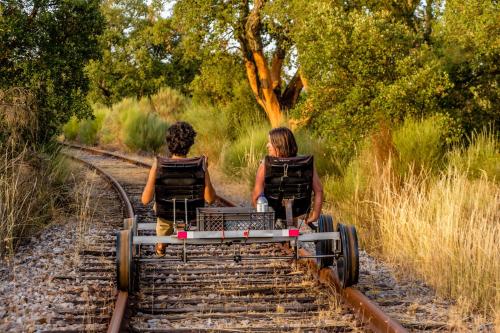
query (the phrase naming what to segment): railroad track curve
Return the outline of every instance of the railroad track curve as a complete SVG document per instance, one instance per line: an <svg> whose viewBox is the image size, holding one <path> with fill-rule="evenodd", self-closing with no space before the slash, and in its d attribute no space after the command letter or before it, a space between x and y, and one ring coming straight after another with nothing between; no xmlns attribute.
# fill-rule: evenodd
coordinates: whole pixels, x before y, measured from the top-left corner
<svg viewBox="0 0 500 333"><path fill-rule="evenodd" d="M178 258L182 253L178 246L169 246L164 260L155 259L152 245L144 248L137 279L137 291L131 294L122 291L118 294L108 332L130 331L137 332L240 331L257 331L344 332L353 331L406 332L403 327L388 316L376 305L354 288L341 289L332 269L316 270L316 262L311 259L302 259L298 265L282 260L255 260L237 263L219 259L234 257L235 253L259 255L264 254L278 257L288 255L290 250L285 247L269 244L251 244L237 246L218 246L208 245L191 249L191 254L203 260L195 263L176 263L168 260ZM124 219L136 218L140 222L155 222L155 216L151 206L142 206L140 198L150 165L146 162L92 148L77 146L66 146L65 153L90 165L110 180L124 202ZM233 205L229 201L222 199L219 204L225 206ZM301 250L302 256L309 256L305 250ZM144 230L144 235L155 232Z"/></svg>

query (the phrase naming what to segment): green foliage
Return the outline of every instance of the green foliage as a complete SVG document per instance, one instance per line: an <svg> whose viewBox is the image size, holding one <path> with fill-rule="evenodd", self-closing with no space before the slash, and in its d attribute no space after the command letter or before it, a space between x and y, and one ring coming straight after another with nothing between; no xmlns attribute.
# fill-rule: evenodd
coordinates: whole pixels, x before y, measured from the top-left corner
<svg viewBox="0 0 500 333"><path fill-rule="evenodd" d="M97 144L99 140L98 135L102 127L106 112L101 110L100 112L94 112L94 116L93 119L83 119L79 122L79 126L78 135L79 141L87 145L93 145Z"/></svg>
<svg viewBox="0 0 500 333"><path fill-rule="evenodd" d="M498 182L500 182L500 142L498 134L496 134L491 130L484 130L478 133L473 133L469 140L468 146L464 148L457 147L449 153L448 158L450 166L459 170L459 172L466 174L472 178L479 178L483 175L486 175L488 179Z"/></svg>
<svg viewBox="0 0 500 333"><path fill-rule="evenodd" d="M68 122L63 126L63 132L65 139L71 141L76 140L77 136L78 136L79 122L76 116L72 116Z"/></svg>
<svg viewBox="0 0 500 333"><path fill-rule="evenodd" d="M125 121L123 123L124 144L133 151L141 151L158 153L165 143L165 135L168 124L153 113L145 113L138 110L131 109L127 113Z"/></svg>
<svg viewBox="0 0 500 333"><path fill-rule="evenodd" d="M215 162L219 161L221 153L225 144L229 144L229 134L230 128L225 114L215 107L194 103L181 115L180 120L186 121L191 124L197 133L194 146L192 147L191 154L198 155L202 154L208 156L209 160Z"/></svg>
<svg viewBox="0 0 500 333"><path fill-rule="evenodd" d="M195 77L190 86L192 91L194 101L199 104L208 105L215 105L220 111L221 117L225 118L228 123L228 134L231 139L235 139L240 134L240 130L244 130L253 124L261 122L265 119L264 113L260 110L250 89L247 79L243 70L244 66L240 58L232 54L219 54L205 60L200 69L200 73Z"/></svg>
<svg viewBox="0 0 500 333"><path fill-rule="evenodd" d="M325 143L326 140L314 138L312 133L305 129L301 129L294 134L298 147L298 155L313 155L315 167L320 177L330 174L335 175L339 175L339 165L329 148Z"/></svg>
<svg viewBox="0 0 500 333"><path fill-rule="evenodd" d="M73 114L82 117L90 115L90 108L86 101L86 93L88 89L88 81L84 74L83 67L92 59L96 59L99 55L97 39L103 28L103 19L100 13L98 0L82 1L78 0L54 1L41 0L43 1L21 0L23 1L1 1L0 6L0 83L0 89L4 90L13 87L22 87L28 89L35 99L39 129L36 138L36 142L47 142Z"/></svg>
<svg viewBox="0 0 500 333"><path fill-rule="evenodd" d="M107 21L106 29L99 40L103 55L101 60L92 61L86 69L92 83L91 99L96 102L100 102L109 106L125 97L135 97L140 98L154 94L161 87L167 84L176 88L183 88L192 78L197 68L197 63L193 61L184 61L182 49L178 47L180 35L172 26L170 19L162 17L162 2L157 0L146 2L138 0L131 0L121 1L111 0L103 2L101 9Z"/></svg>
<svg viewBox="0 0 500 333"><path fill-rule="evenodd" d="M448 116L442 115L436 115L422 120L415 120L411 118L407 118L401 127L394 131L393 136L394 145L397 152L397 167L400 175L405 176L411 169L415 174L425 170L434 171L441 170L445 163L444 157L448 147L447 143L457 142L457 129L453 127L453 122Z"/></svg>
<svg viewBox="0 0 500 333"><path fill-rule="evenodd" d="M500 8L497 1L470 0L472 1L453 0L447 1L442 19L436 25L436 51L442 56L444 67L453 83L454 88L443 102L453 115L461 121L468 132L487 126L493 121L497 132L500 128L498 104L500 105L499 72L500 44L497 39L500 34Z"/></svg>

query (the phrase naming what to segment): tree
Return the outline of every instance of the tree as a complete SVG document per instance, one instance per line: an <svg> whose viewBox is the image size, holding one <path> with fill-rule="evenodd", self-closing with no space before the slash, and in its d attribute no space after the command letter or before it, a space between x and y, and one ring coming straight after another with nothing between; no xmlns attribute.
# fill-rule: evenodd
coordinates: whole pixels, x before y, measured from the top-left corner
<svg viewBox="0 0 500 333"><path fill-rule="evenodd" d="M452 87L438 57L433 53L432 46L426 42L424 24L417 16L418 8L408 2L408 7L394 9L376 2L364 1L333 1L313 0L306 2L298 0L279 0L273 2L277 12L284 10L294 23L289 26L288 36L296 46L301 69L308 82L307 97L292 114L305 126L309 126L334 150L338 157L349 161L357 144L380 122L399 124L406 116L424 117L434 113L446 112L440 103Z"/></svg>
<svg viewBox="0 0 500 333"><path fill-rule="evenodd" d="M304 85L304 81L300 69L296 68L294 74L287 80L283 69L286 59L290 57L293 52L293 45L281 23L274 20L266 10L266 0L260 0L250 1L246 0L214 1L190 0L180 0L175 3L173 18L183 35L183 46L186 51L186 56L198 58L202 61L219 53L229 53L239 55L243 61L248 81L256 101L265 112L272 126L278 126L282 121L282 112L294 106Z"/></svg>
<svg viewBox="0 0 500 333"><path fill-rule="evenodd" d="M60 125L68 121L71 115L85 116L90 114L90 108L85 100L88 89L88 80L84 74L83 68L87 62L100 56L96 37L101 33L104 23L100 13L98 0L61 0L57 1L41 0L0 0L0 89L5 91L13 87L26 88L29 95L33 96L39 130L35 139L42 142L50 140L59 129Z"/></svg>
<svg viewBox="0 0 500 333"><path fill-rule="evenodd" d="M152 95L161 87L166 85L183 90L192 79L198 67L196 62L185 62L182 58L182 49L178 47L180 35L172 26L170 19L161 17L161 1L157 0L146 3L142 0L105 0L101 7L102 12L106 19L107 24L104 32L99 39L103 55L102 59L93 61L86 67L92 83L90 96L92 100L109 105L119 101L125 97L135 97L139 98Z"/></svg>
<svg viewBox="0 0 500 333"><path fill-rule="evenodd" d="M453 115L458 118L469 132L495 122L496 130L500 131L500 90L499 86L500 76L499 62L500 56L500 45L499 41L500 31L500 7L497 1L490 1L472 0L468 1L458 0L451 0L446 2L442 19L436 26L437 52L443 60L443 66L452 81L454 88L443 102Z"/></svg>

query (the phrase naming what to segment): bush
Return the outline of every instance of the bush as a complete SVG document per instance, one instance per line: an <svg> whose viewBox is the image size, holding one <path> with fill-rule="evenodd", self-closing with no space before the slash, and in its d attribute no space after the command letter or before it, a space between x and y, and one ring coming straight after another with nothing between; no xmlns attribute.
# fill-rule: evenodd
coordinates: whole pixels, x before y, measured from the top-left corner
<svg viewBox="0 0 500 333"><path fill-rule="evenodd" d="M190 103L186 97L176 90L172 89L168 87L166 87L159 90L156 94L151 97L150 102L152 110L156 113L163 119L169 122L173 122L178 119L180 114L187 108Z"/></svg>
<svg viewBox="0 0 500 333"><path fill-rule="evenodd" d="M77 136L78 136L79 126L79 122L76 116L72 116L68 122L63 127L63 133L66 140L70 140L71 141L76 140Z"/></svg>
<svg viewBox="0 0 500 333"><path fill-rule="evenodd" d="M100 109L94 112L94 119L84 119L80 121L78 125L79 127L78 131L78 135L79 141L87 145L96 145L99 141L99 134L103 125L104 120L106 115L106 110Z"/></svg>
<svg viewBox="0 0 500 333"><path fill-rule="evenodd" d="M298 155L313 155L315 167L318 173L321 177L331 174L332 175L340 175L340 168L339 163L323 139L314 138L311 132L304 129L302 129L294 133L298 147Z"/></svg>
<svg viewBox="0 0 500 333"><path fill-rule="evenodd" d="M123 141L126 146L133 151L141 151L158 153L165 143L165 135L168 124L164 121L156 114L148 112L145 113L135 109L131 109L126 114L125 120L123 123Z"/></svg>

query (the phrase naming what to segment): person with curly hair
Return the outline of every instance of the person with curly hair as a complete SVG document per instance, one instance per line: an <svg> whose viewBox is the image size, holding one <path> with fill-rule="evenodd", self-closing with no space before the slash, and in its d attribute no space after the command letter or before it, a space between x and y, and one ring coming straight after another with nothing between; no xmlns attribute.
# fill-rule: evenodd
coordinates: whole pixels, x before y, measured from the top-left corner
<svg viewBox="0 0 500 333"><path fill-rule="evenodd" d="M169 158L174 159L186 159L190 149L194 142L197 133L189 123L178 121L169 127L166 134L166 139ZM147 182L142 194L141 200L144 205L148 204L153 200L155 192L155 185L157 176L158 162L158 157L154 162L149 174ZM169 221L157 216L157 221L156 232L157 236L168 236L174 234L174 225L173 221ZM205 180L204 199L209 204L214 202L217 197L216 193L211 183L207 167L205 173ZM156 246L156 253L159 257L165 255L166 244L157 243Z"/></svg>

